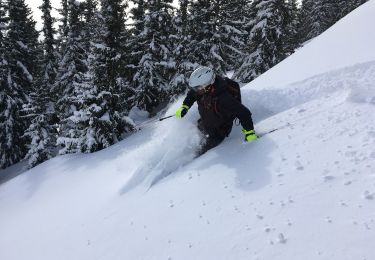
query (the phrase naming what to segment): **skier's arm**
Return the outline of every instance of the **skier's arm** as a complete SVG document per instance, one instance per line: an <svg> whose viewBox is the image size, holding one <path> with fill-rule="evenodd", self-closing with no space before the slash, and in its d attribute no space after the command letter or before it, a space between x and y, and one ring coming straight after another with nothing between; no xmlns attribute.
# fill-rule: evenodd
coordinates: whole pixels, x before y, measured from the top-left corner
<svg viewBox="0 0 375 260"><path fill-rule="evenodd" d="M189 90L189 92L188 92L186 97L183 102L183 106L184 105L190 108L193 105L196 100L196 94L194 90Z"/></svg>
<svg viewBox="0 0 375 260"><path fill-rule="evenodd" d="M192 105L193 105L196 100L196 95L194 91L192 90L190 90L187 95L183 102L183 104L176 112L176 118L180 119L185 116L188 111Z"/></svg>
<svg viewBox="0 0 375 260"><path fill-rule="evenodd" d="M223 111L225 114L236 117L238 118L244 130L249 131L254 129L252 118L252 115L249 109L229 94L225 93L223 97L219 99L218 109Z"/></svg>

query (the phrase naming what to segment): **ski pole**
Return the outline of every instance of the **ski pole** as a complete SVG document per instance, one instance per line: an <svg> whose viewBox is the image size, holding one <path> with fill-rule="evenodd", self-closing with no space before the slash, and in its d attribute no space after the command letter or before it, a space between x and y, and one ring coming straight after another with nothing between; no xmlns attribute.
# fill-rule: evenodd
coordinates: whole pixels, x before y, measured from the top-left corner
<svg viewBox="0 0 375 260"><path fill-rule="evenodd" d="M162 121L169 118L173 117L175 115L171 115L161 118L159 118L159 121Z"/></svg>
<svg viewBox="0 0 375 260"><path fill-rule="evenodd" d="M162 117L164 118L154 119L156 118L148 120L144 122L140 123L135 126L136 128L140 129L140 127L143 127L148 125L153 124L159 121L162 121L169 118L173 117L175 115L169 115L171 116Z"/></svg>

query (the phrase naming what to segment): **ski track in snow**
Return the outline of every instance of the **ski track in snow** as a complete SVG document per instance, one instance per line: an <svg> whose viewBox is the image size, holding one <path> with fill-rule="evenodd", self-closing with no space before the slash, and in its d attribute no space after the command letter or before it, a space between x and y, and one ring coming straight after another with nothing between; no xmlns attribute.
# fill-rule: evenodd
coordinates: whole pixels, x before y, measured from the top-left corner
<svg viewBox="0 0 375 260"><path fill-rule="evenodd" d="M295 83L286 88L282 89L253 90L246 87L242 89L244 98L243 102L251 108L254 118L255 123L287 110L323 96L326 96L339 91L346 91L346 98L342 102L349 101L375 104L375 62L368 62L339 70L316 76L301 82ZM198 149L199 145L200 136L195 127L195 121L198 116L194 108L189 113L194 115L188 119L176 120L170 124L165 124L161 123L156 126L150 142L131 153L136 157L135 160L140 159L147 162L136 169L131 178L124 186L120 193L125 193L145 182L143 189L148 189L178 169L192 161L194 157L194 152ZM288 127L288 124L297 124L299 123L294 119L273 126L273 128L262 130L260 127L260 133L268 131L277 128L283 128ZM180 100L169 109L165 114L172 114L182 101ZM301 121L312 115L308 115L304 118L298 120ZM314 113L321 113L320 109ZM255 125L258 131L259 126ZM299 111L302 113L303 109Z"/></svg>
<svg viewBox="0 0 375 260"><path fill-rule="evenodd" d="M201 136L196 128L194 123L188 120L179 120L171 119L170 123L161 122L155 125L152 131L151 136L149 141L137 149L129 152L130 161L143 161L144 163L139 165L131 175L130 179L124 185L121 189L120 193L123 194L137 187L143 182L143 189L147 190L170 173L185 165L195 157L195 151L198 149ZM174 104L165 114L170 114L176 109L177 104Z"/></svg>

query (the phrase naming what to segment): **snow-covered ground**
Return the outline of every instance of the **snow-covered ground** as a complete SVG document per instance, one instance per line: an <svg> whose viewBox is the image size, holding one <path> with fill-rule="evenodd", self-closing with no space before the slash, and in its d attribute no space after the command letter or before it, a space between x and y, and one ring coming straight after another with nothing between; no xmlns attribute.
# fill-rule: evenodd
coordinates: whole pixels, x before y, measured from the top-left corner
<svg viewBox="0 0 375 260"><path fill-rule="evenodd" d="M374 18L375 1L372 0L346 17L327 32L300 50L296 55L303 55L307 60L318 57L331 61L332 41L346 46L345 50L367 49L369 59L362 59L357 51L345 52L351 59L344 63L338 58L335 65L323 71L312 70L304 79L294 73L305 64L292 56L262 76L268 82L267 86L253 83L243 88L243 101L253 111L257 133L263 133L276 128L280 129L250 144L244 144L240 126L235 128L223 144L193 161L194 151L199 144L200 136L195 126L198 115L194 107L183 120L171 119L146 127L142 131L107 149L93 154L71 155L57 157L5 183L0 186L0 259L12 260L75 259L79 260L106 259L262 259L313 260L317 259L360 260L375 258L374 240L375 236L375 56L375 45L370 42L342 41L352 29L343 30L343 24L356 24L362 32L352 37L370 37L373 33L368 21ZM283 77L288 84L280 88L276 71L292 70ZM181 105L181 100L169 108L166 114L172 114ZM308 47L319 42L319 47Z"/></svg>

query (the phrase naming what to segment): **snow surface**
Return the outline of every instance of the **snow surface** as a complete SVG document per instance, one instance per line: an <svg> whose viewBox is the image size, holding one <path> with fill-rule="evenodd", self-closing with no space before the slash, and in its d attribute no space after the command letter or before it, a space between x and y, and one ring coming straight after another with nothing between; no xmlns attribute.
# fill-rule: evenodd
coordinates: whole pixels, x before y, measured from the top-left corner
<svg viewBox="0 0 375 260"><path fill-rule="evenodd" d="M251 84L243 88L243 102L251 108L256 124L256 131L261 134L273 129L279 129L250 144L244 144L240 126L234 128L231 135L219 146L193 161L194 151L199 145L200 135L195 126L198 115L194 106L183 120L171 119L146 125L142 131L107 149L93 154L59 156L32 169L0 186L0 259L12 260L75 259L79 260L106 259L263 259L307 260L324 259L331 260L375 259L375 213L375 57L362 61L360 52L352 51L347 54L352 59L341 66L338 60L334 70L313 71L298 82L282 87L264 87ZM328 42L340 41L351 29L343 30L341 21L322 36L328 43L313 51L308 45L295 54L309 58L326 57L332 50ZM344 18L350 24L357 24L367 36L373 33L368 23L375 11L375 0ZM266 73L268 83L277 82L277 71L292 71L284 76L286 82L296 81L296 73L307 61L293 60L293 56ZM352 40L352 49L367 48L369 57L375 53L371 42L360 43L360 47ZM167 110L166 115L172 114L182 104L180 99ZM134 111L134 119L144 116L138 111ZM311 44L322 41L319 36Z"/></svg>

